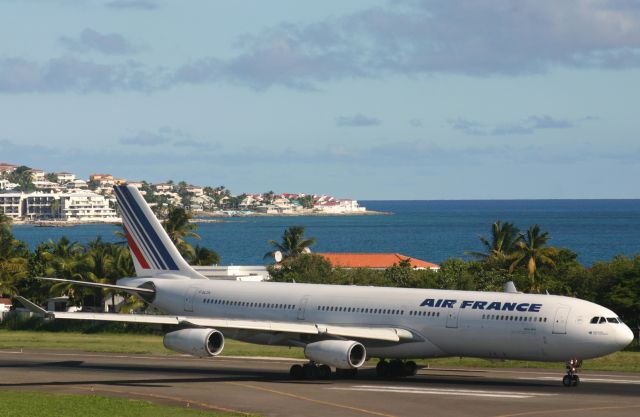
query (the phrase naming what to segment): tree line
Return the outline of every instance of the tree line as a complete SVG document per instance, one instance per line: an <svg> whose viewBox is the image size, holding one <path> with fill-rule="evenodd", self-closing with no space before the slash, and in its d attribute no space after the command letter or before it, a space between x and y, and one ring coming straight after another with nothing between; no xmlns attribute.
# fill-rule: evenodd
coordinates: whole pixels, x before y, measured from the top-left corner
<svg viewBox="0 0 640 417"><path fill-rule="evenodd" d="M12 233L11 219L0 213L0 295L9 296L19 294L40 303L51 297L67 295L71 305L99 305L105 292L96 288L75 286L65 283L53 283L36 279L41 276L114 284L119 278L135 276L135 269L125 238L124 229L115 233L123 240L115 243L105 242L100 236L85 245L71 241L65 236L56 241L50 240L39 244L32 250L23 242L16 239ZM210 265L220 263L219 255L214 251L198 245L193 246L185 238L199 238L195 231L198 226L190 222L191 215L182 208L173 207L168 210L162 223L169 236L186 260L193 265ZM137 309L143 306L137 298L128 295L125 305L125 310Z"/></svg>

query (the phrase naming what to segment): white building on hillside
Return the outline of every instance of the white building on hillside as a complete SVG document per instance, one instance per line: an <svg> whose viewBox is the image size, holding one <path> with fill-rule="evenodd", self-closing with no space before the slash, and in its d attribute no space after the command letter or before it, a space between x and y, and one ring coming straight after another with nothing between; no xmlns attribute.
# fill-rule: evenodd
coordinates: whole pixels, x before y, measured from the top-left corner
<svg viewBox="0 0 640 417"><path fill-rule="evenodd" d="M80 179L76 179L69 182L64 185L67 189L71 190L76 189L88 189L88 185L86 181Z"/></svg>
<svg viewBox="0 0 640 417"><path fill-rule="evenodd" d="M190 185L186 187L186 189L187 191L194 194L196 196L200 196L204 195L204 191L203 187Z"/></svg>
<svg viewBox="0 0 640 417"><path fill-rule="evenodd" d="M28 171L30 174L33 182L34 181L41 181L45 180L45 173L43 170L37 169L31 169Z"/></svg>
<svg viewBox="0 0 640 417"><path fill-rule="evenodd" d="M152 185L153 189L157 192L168 192L172 191L174 187L173 186L172 184L164 183L160 183L158 184L154 184Z"/></svg>
<svg viewBox="0 0 640 417"><path fill-rule="evenodd" d="M60 218L64 220L71 221L111 222L119 222L120 220L116 213L115 209L111 208L108 201L104 196L90 192L75 192L77 193L62 194L60 197Z"/></svg>
<svg viewBox="0 0 640 417"><path fill-rule="evenodd" d="M14 219L35 220L58 220L84 222L121 222L108 199L101 195L86 191L81 192L61 193L44 193L40 192L30 193L8 193L0 194L0 212Z"/></svg>
<svg viewBox="0 0 640 417"><path fill-rule="evenodd" d="M366 211L366 207L359 207L357 200L345 199L347 200L337 200L333 199L331 200L327 200L314 204L314 211L327 214L340 214L357 213Z"/></svg>
<svg viewBox="0 0 640 417"><path fill-rule="evenodd" d="M60 194L53 194L49 193L35 192L36 193L23 194L22 197L24 201L22 208L22 217L28 220L49 219L55 218L58 211Z"/></svg>
<svg viewBox="0 0 640 417"><path fill-rule="evenodd" d="M57 191L60 189L60 185L57 183L46 180L39 180L35 181L31 181L37 190L48 191Z"/></svg>
<svg viewBox="0 0 640 417"><path fill-rule="evenodd" d="M76 178L75 174L67 172L57 172L59 173L55 173L58 183L62 184L66 184L67 183L75 180Z"/></svg>
<svg viewBox="0 0 640 417"><path fill-rule="evenodd" d="M22 217L22 193L5 193L0 195L0 214L3 214L13 219L18 219Z"/></svg>

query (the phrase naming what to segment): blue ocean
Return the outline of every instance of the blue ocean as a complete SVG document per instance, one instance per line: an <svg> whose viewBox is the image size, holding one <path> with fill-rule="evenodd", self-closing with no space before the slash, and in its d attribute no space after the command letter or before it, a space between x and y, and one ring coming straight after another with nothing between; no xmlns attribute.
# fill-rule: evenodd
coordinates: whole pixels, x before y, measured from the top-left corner
<svg viewBox="0 0 640 417"><path fill-rule="evenodd" d="M387 215L352 216L255 217L231 218L219 223L201 223L197 231L202 238L194 243L216 250L221 256L222 264L229 265L265 264L271 261L262 258L270 249L267 240L279 240L284 230L291 225L303 225L306 229L306 236L316 238L317 243L311 249L316 252L394 252L437 263L450 258L465 257L465 251L482 251L478 235L489 236L491 224L498 220L514 222L522 231L536 223L551 234L550 244L557 247L566 247L578 253L580 262L588 266L599 260L608 260L617 255L631 256L640 253L640 200L501 200L475 201L361 201L360 204L372 210L392 213ZM50 239L56 240L64 235L73 241L85 243L100 236L107 241L119 241L112 233L118 227L107 225L89 225L60 228L37 227L29 225L18 225L13 228L15 236L33 247L38 243Z"/></svg>

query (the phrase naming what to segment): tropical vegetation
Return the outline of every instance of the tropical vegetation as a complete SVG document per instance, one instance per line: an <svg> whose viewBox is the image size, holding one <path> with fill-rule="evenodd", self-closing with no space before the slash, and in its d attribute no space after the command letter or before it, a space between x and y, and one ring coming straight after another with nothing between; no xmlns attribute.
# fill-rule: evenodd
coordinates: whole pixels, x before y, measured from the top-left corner
<svg viewBox="0 0 640 417"><path fill-rule="evenodd" d="M16 240L12 233L10 218L0 214L0 295L10 296L19 294L40 303L51 297L68 296L70 305L99 305L105 296L110 296L114 305L115 293L96 288L71 285L67 283L53 283L36 279L45 276L112 284L122 277L135 276L135 268L128 248L125 244L123 230L116 233L123 241L115 243L104 242L100 236L84 245L64 237L56 241L51 240L38 244L31 252L23 241ZM211 265L220 263L220 257L215 251L198 245L194 247L186 240L200 237L195 233L197 226L189 221L191 216L184 209L177 207L170 207L163 225L171 239L176 245L187 261L194 265ZM145 305L135 297L124 294L125 298L124 310L142 309Z"/></svg>
<svg viewBox="0 0 640 417"><path fill-rule="evenodd" d="M283 259L295 258L308 251L309 247L315 244L315 238L304 238L304 226L292 226L284 231L281 241L269 240L268 243L275 249L264 254L264 258L273 258L278 251L282 254Z"/></svg>

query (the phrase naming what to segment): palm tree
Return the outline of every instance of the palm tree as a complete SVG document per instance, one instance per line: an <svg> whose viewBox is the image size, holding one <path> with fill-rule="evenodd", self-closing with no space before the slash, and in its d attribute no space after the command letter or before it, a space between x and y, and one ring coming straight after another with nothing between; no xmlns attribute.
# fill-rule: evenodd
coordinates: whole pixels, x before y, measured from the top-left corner
<svg viewBox="0 0 640 417"><path fill-rule="evenodd" d="M186 257L192 257L194 249L193 249L192 245L185 241L185 238L191 237L192 238L200 239L200 236L193 231L197 229L197 225L190 223L191 215L182 208L178 207L172 207L169 211L166 219L163 223L163 226L167 232L171 240L176 246L181 254Z"/></svg>
<svg viewBox="0 0 640 417"><path fill-rule="evenodd" d="M78 242L71 242L68 238L63 236L56 242L50 240L43 244L39 245L38 250L45 263L44 271L49 276L53 276L73 280L82 280L85 272L91 269L90 262L84 252L84 248ZM67 294L72 300L76 299L76 289L73 284L65 283L56 283L51 286L50 293L55 294Z"/></svg>
<svg viewBox="0 0 640 417"><path fill-rule="evenodd" d="M485 248L486 252L466 252L466 254L473 256L487 262L494 260L503 262L511 256L517 248L517 244L522 240L522 235L514 224L509 222L502 223L501 221L497 221L492 225L491 234L491 240L481 236L479 238Z"/></svg>
<svg viewBox="0 0 640 417"><path fill-rule="evenodd" d="M278 242L274 240L270 240L267 242L275 248L273 251L267 252L264 256L264 258L274 257L275 253L278 251L282 253L284 259L296 257L301 254L310 246L316 243L315 238L304 239L304 226L292 226L284 231L282 238L282 242Z"/></svg>
<svg viewBox="0 0 640 417"><path fill-rule="evenodd" d="M103 242L99 235L95 240L89 242L87 252L84 261L87 267L86 275L86 279L93 282L107 284L114 284L117 279L113 275L114 258L112 249L115 245ZM103 289L95 292L104 295L111 294L112 305L115 305L115 293L111 290Z"/></svg>
<svg viewBox="0 0 640 417"><path fill-rule="evenodd" d="M549 233L545 231L541 233L539 225L536 224L530 227L524 235L522 240L518 241L509 270L511 272L520 265L526 265L529 279L531 282L531 288L533 292L539 292L539 284L535 279L537 269L538 265L546 265L554 267L555 265L554 257L558 254L558 248L545 246L550 238Z"/></svg>
<svg viewBox="0 0 640 417"><path fill-rule="evenodd" d="M3 214L0 214L0 295L12 295L17 293L16 284L18 280L25 278L28 274L29 268L28 259L29 253L26 244L14 238L11 228L11 218Z"/></svg>
<svg viewBox="0 0 640 417"><path fill-rule="evenodd" d="M188 260L191 265L216 265L220 263L220 258L218 253L205 247L203 247L196 245L193 252L193 257Z"/></svg>

